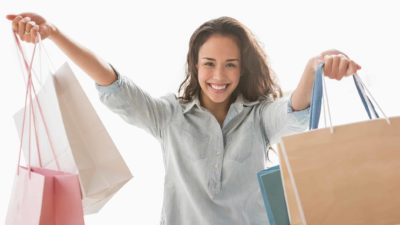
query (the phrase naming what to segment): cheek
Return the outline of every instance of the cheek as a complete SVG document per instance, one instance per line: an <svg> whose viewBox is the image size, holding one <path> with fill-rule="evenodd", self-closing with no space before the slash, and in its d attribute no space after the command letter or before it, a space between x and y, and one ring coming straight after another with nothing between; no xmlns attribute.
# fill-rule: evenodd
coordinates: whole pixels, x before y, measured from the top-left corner
<svg viewBox="0 0 400 225"><path fill-rule="evenodd" d="M198 80L200 84L203 83L211 77L210 73L208 71L199 69L198 72Z"/></svg>
<svg viewBox="0 0 400 225"><path fill-rule="evenodd" d="M235 71L230 75L230 79L233 83L238 84L240 80L240 71Z"/></svg>

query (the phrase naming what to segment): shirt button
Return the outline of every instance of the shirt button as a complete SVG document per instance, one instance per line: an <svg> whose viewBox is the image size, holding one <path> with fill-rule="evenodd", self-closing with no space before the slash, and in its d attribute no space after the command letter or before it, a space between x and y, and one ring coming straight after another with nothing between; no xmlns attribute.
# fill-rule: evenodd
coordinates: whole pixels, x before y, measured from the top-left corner
<svg viewBox="0 0 400 225"><path fill-rule="evenodd" d="M218 164L215 164L214 168L215 166L215 169L218 169Z"/></svg>

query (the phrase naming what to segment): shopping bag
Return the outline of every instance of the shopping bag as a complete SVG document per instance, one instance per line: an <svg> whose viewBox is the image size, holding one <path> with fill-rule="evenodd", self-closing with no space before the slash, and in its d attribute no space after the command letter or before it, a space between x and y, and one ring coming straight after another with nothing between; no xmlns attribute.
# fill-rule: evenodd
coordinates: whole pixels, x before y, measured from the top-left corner
<svg viewBox="0 0 400 225"><path fill-rule="evenodd" d="M132 178L132 174L127 166L84 92L81 87L69 65L65 63L53 74L49 76L38 94L38 98L41 104L44 116L47 120L48 127L39 126L39 138L43 154L42 155L43 167L48 168L55 168L55 162L50 154L50 143L44 141L46 138L43 131L48 129L52 141L57 144L56 155L60 162L61 170L72 173L78 173L82 190L84 210L85 214L98 212L114 194ZM22 118L23 110L20 110L14 117L18 131L22 126ZM38 159L32 158L33 166L37 166ZM24 151L26 156L27 149L24 145Z"/></svg>
<svg viewBox="0 0 400 225"><path fill-rule="evenodd" d="M290 225L286 204L279 166L278 165L259 171L257 174L259 184L263 199L270 225Z"/></svg>
<svg viewBox="0 0 400 225"><path fill-rule="evenodd" d="M6 218L6 225L84 225L84 220L79 180L77 175L58 171L32 167L30 169L21 166L15 178Z"/></svg>
<svg viewBox="0 0 400 225"><path fill-rule="evenodd" d="M383 119L376 119L337 126L330 128L324 128L293 135L282 137L278 147L283 184L288 208L291 225L299 224L306 225L338 225L359 225L363 224L386 225L400 224L400 162L400 116ZM312 107L311 115L314 115L310 124L318 124L319 115L315 118ZM323 69L319 68L317 75L320 82ZM364 106L372 104L369 100L363 102ZM372 110L369 115L376 114L373 107L368 109ZM320 109L320 105L316 104L316 108Z"/></svg>
<svg viewBox="0 0 400 225"><path fill-rule="evenodd" d="M286 202L284 190L281 177L282 177L279 165L259 171L257 174L259 184L268 218L271 225L281 225L290 224L287 208L287 203L293 203L291 202ZM318 128L319 117L322 98L322 86L318 85L313 88L313 100L311 106L310 123L309 130ZM372 118L373 116L378 117L376 110L368 96L366 96L365 91L359 81L355 77L354 82L358 93L369 117ZM322 84L322 76L318 76L315 78L316 84ZM288 197L293 198L292 191L286 193ZM322 72L322 65L319 66L317 72Z"/></svg>
<svg viewBox="0 0 400 225"><path fill-rule="evenodd" d="M57 170L52 170L41 168L31 167L31 160L30 156L35 154L31 147L34 146L38 147L38 139L31 138L32 128L32 118L35 136L38 136L36 126L38 123L37 119L38 111L34 112L32 104L32 91L31 74L32 63L29 65L25 59L26 68L28 72L28 78L23 117L23 125L20 131L21 136L19 157L18 158L18 168L15 178L6 218L6 225L84 225L84 220L79 179L77 175L59 171L59 165L57 164ZM20 165L22 147L24 142L28 147L28 160L27 158L28 167L24 167ZM36 148L39 161L41 165L40 148ZM35 54L36 45L35 46L32 58L32 62ZM42 116L42 123L46 123ZM57 160L54 153L53 156L56 162Z"/></svg>

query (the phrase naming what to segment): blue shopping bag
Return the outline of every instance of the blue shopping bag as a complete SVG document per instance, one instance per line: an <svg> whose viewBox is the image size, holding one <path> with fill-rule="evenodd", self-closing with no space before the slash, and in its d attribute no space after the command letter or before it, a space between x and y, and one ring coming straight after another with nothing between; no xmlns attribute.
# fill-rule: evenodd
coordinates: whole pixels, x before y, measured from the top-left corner
<svg viewBox="0 0 400 225"><path fill-rule="evenodd" d="M264 202L270 225L290 225L286 203L284 193L283 184L282 186L281 174L279 166L275 166L267 169L262 170L257 173L257 175L260 187Z"/></svg>

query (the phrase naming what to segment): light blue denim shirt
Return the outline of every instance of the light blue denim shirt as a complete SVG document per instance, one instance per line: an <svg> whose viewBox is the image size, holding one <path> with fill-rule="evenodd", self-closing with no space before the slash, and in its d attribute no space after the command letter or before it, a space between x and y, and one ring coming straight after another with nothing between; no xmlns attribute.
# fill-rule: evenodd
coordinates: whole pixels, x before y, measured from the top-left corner
<svg viewBox="0 0 400 225"><path fill-rule="evenodd" d="M268 144L276 143L282 135L303 131L308 127L309 109L293 112L288 98L284 98L274 101L261 101L249 102L240 95L231 105L222 127L211 113L201 106L198 98L188 103L183 103L173 94L158 98L154 98L142 90L126 77L118 75L118 79L110 85L106 86L96 85L102 102L114 112L120 115L126 122L144 129L154 136L161 143L165 170L164 196L161 220L162 225L265 225L269 224L258 183L256 173L264 168L265 155Z"/></svg>

